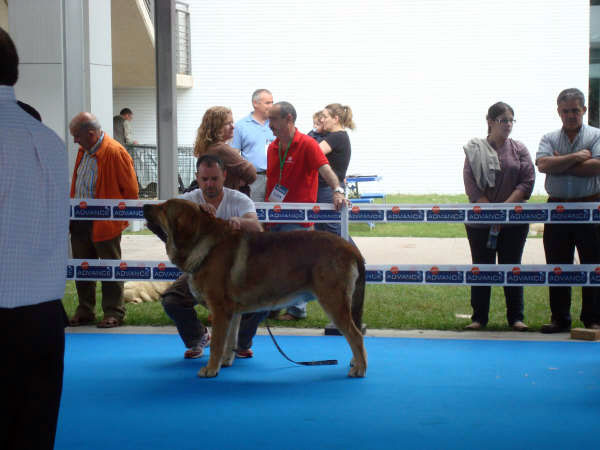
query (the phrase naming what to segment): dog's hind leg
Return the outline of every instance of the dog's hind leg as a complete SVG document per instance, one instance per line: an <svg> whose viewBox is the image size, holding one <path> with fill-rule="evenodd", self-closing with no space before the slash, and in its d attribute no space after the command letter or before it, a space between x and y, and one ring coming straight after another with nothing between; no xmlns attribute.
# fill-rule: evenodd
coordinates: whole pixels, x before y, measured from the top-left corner
<svg viewBox="0 0 600 450"><path fill-rule="evenodd" d="M345 292L336 291L335 287L334 289L328 289L324 292L317 292L320 304L338 329L344 336L349 344L353 354L350 370L348 374L349 377L363 377L366 375L367 363L367 354L365 348L362 334L355 324L352 317L350 306L351 300Z"/></svg>
<svg viewBox="0 0 600 450"><path fill-rule="evenodd" d="M222 367L228 367L232 365L235 358L235 350L237 347L237 341L239 330L240 323L241 319L241 314L237 313L239 314L234 314L230 323L221 364Z"/></svg>
<svg viewBox="0 0 600 450"><path fill-rule="evenodd" d="M210 356L207 366L201 368L198 372L198 377L214 377L218 375L224 353L226 341L230 326L232 315L227 313L222 308L210 308L213 317L212 322L212 333L210 345ZM213 302L207 301L208 305L214 304Z"/></svg>

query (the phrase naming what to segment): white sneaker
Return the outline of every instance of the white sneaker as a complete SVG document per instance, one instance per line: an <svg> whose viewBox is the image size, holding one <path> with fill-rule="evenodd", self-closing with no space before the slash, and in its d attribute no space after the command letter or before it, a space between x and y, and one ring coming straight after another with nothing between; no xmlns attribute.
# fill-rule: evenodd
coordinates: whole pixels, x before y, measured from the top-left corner
<svg viewBox="0 0 600 450"><path fill-rule="evenodd" d="M187 349L184 355L184 359L196 359L202 357L204 352L204 348L210 344L210 334L207 329L204 335L203 335L198 343L192 347Z"/></svg>

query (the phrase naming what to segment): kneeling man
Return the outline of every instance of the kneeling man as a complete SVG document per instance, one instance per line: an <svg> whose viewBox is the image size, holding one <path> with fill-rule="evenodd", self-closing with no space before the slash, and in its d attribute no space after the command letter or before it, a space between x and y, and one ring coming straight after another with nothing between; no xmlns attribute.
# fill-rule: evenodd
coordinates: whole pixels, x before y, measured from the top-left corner
<svg viewBox="0 0 600 450"><path fill-rule="evenodd" d="M199 188L190 192L182 194L179 198L194 202L213 212L217 218L228 220L229 224L235 228L247 231L262 231L262 226L258 220L254 204L250 198L238 191L224 187L226 172L223 163L217 156L207 154L200 157L197 162L197 171L196 175ZM188 274L184 274L177 280L162 295L162 305L168 316L173 320L182 339L187 349L183 357L189 359L198 358L203 355L203 349L209 344L210 336L206 327L200 322L194 309L198 301L191 293L188 284ZM250 347L256 328L253 317L260 321L264 316L254 316L254 312L243 316L238 339L238 357L246 357L251 356Z"/></svg>

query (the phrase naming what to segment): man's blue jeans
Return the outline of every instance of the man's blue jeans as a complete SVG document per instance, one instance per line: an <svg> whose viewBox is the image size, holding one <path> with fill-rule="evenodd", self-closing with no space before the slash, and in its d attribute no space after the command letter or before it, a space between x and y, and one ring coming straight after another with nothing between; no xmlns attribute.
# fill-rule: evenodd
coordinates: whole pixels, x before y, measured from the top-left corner
<svg viewBox="0 0 600 450"><path fill-rule="evenodd" d="M309 292L302 292L297 295L293 305L287 308L286 312L292 316L301 319L307 317L306 308L307 302L314 299L314 295ZM301 230L309 231L309 228L304 227L296 223L283 223L271 225L270 231L274 232Z"/></svg>

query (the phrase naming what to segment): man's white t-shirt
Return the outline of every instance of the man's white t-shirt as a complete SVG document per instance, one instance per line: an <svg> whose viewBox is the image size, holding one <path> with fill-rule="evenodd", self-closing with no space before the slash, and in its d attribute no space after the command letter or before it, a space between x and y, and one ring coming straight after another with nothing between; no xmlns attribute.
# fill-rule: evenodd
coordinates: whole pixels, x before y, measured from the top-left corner
<svg viewBox="0 0 600 450"><path fill-rule="evenodd" d="M216 212L216 217L226 220L230 219L232 217L242 217L248 213L257 213L254 204L251 199L241 192L224 187L223 189L224 193L223 198ZM192 201L198 204L207 204L200 188L199 188L192 191L179 195L178 198Z"/></svg>

